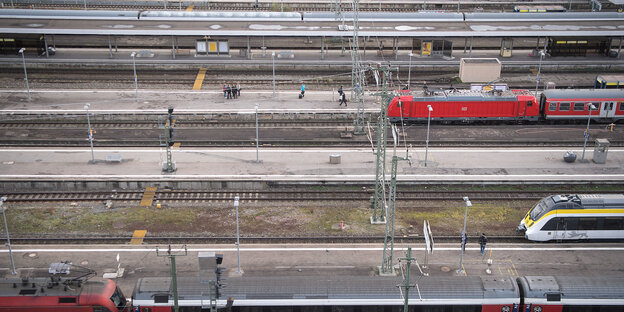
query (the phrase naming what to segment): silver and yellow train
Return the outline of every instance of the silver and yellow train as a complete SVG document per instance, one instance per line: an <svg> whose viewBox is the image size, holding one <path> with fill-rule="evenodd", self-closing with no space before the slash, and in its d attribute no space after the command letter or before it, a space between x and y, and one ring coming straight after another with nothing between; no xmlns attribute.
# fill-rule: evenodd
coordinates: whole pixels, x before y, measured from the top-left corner
<svg viewBox="0 0 624 312"><path fill-rule="evenodd" d="M568 240L611 239L624 239L624 194L583 194L579 195L556 195L547 197L539 201L527 214L518 227L518 231L524 231L526 239L534 241Z"/></svg>

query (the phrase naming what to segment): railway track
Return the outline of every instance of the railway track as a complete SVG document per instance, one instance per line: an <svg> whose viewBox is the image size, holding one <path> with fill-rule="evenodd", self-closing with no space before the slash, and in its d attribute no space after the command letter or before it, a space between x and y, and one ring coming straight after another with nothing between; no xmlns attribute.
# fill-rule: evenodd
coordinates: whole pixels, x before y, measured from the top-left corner
<svg viewBox="0 0 624 312"><path fill-rule="evenodd" d="M374 189L345 191L340 190L322 191L249 191L245 190L235 191L207 191L185 190L158 190L153 201L166 202L177 202L181 201L198 202L232 202L235 196L239 197L241 202L300 201L369 201L374 193ZM470 193L471 200L531 200L536 201L554 193L586 192L582 191L559 190L542 191L503 191L428 191L397 191L397 200L406 201L439 201L454 200ZM52 202L77 201L88 202L97 201L136 202L141 201L144 192L139 190L135 191L125 190L121 191L106 191L96 192L92 191L78 192L68 191L64 192L6 192L2 195L7 197L7 202ZM599 193L622 193L614 191L596 192Z"/></svg>
<svg viewBox="0 0 624 312"><path fill-rule="evenodd" d="M328 11L331 7L331 3L304 3L300 2L292 3L285 1L279 4L262 2L255 6L253 2L191 1L186 2L174 1L169 1L168 5L136 4L141 2L134 1L133 3L119 1L119 5L108 2L86 1L87 9L116 10L184 10L188 8L189 4L193 4L192 10L203 11L209 10L214 11L259 11L263 12L280 11L294 11L305 12ZM512 11L515 5L538 5L549 6L558 5L566 7L571 6L574 11L585 10L590 10L588 2L575 0L571 2L564 1L462 1L461 8L465 11ZM358 9L363 12L416 12L422 10L457 10L457 2L447 1L419 1L411 3L396 3L389 1L372 2L361 2ZM31 9L77 9L81 10L85 8L85 3L78 2L26 1L15 0L11 3L14 8ZM342 4L342 10L347 12L351 11L350 6ZM604 2L602 7L606 9L614 6Z"/></svg>
<svg viewBox="0 0 624 312"><path fill-rule="evenodd" d="M240 236L240 242L244 244L269 244L292 243L328 244L351 243L384 243L384 236L346 236L284 236L278 237ZM55 235L25 236L11 236L11 244L26 245L77 244L91 245L98 244L127 244L131 239L133 235L123 236L85 236L54 234ZM236 241L236 237L222 236L170 236L148 235L143 239L145 244L231 244ZM517 243L528 242L521 234L501 236L488 235L488 243ZM394 240L395 243L425 243L423 235L397 235ZM458 242L459 236L435 236L436 243L448 243ZM468 242L476 244L479 238L478 233L474 235L468 235Z"/></svg>
<svg viewBox="0 0 624 312"><path fill-rule="evenodd" d="M289 119L285 120L275 119L268 120L258 119L258 127L283 128L291 128L295 125L298 127L312 127L316 128L331 127L345 127L353 125L353 120L349 119L338 119L295 120ZM9 121L0 121L0 128L13 129L30 129L34 130L45 129L74 129L85 126L85 120L66 120L34 121L13 120ZM175 130L194 129L217 128L251 128L255 127L255 120L220 120L216 118L214 119L200 120L194 121L190 120L186 121L182 120L175 122ZM138 120L136 121L91 121L91 125L95 128L102 129L156 129L160 127L157 121L144 121Z"/></svg>
<svg viewBox="0 0 624 312"><path fill-rule="evenodd" d="M525 140L493 140L489 141L477 140L473 141L459 140L433 140L429 139L429 147L459 148L466 147L488 147L493 148L508 147L563 147L570 148L583 146L583 141L576 140L543 141ZM260 139L260 148L305 148L320 147L363 148L370 147L370 142L364 138L357 140L345 139L302 140L290 139ZM13 139L0 139L0 146L9 147L85 147L89 146L89 141L83 138L69 139ZM255 147L255 138L237 140L228 139L218 140L196 140L174 139L174 143L179 143L182 148L228 148ZM156 137L152 139L131 139L122 141L118 139L95 139L93 144L97 147L156 147L161 146L161 141ZM420 140L407 140L406 144L415 147L422 147L425 143L425 139ZM624 146L624 140L610 140L610 147L616 147ZM388 144L393 143L389 139Z"/></svg>

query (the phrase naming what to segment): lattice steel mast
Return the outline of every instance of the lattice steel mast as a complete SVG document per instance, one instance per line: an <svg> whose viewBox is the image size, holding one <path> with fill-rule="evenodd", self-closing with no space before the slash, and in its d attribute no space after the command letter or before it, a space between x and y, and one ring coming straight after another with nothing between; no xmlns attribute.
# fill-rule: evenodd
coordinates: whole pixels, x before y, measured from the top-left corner
<svg viewBox="0 0 624 312"><path fill-rule="evenodd" d="M393 127L394 149L392 160L390 186L388 194L388 203L386 207L388 211L386 211L386 221L383 256L382 263L380 270L380 275L394 275L393 260L395 229L394 225L396 210L396 185L398 166L398 160L409 160L409 158L404 158L396 156L397 134Z"/></svg>
<svg viewBox="0 0 624 312"><path fill-rule="evenodd" d="M364 91L364 74L359 55L359 41L358 37L359 27L359 0L353 0L353 27L352 50L352 85L351 102L357 105L356 119L354 121L354 134L364 134Z"/></svg>
<svg viewBox="0 0 624 312"><path fill-rule="evenodd" d="M376 224L380 224L386 222L385 199L385 186L386 152L386 130L388 126L387 115L387 109L391 98L388 89L388 84L387 77L389 77L389 68L378 68L382 70L382 92L377 95L381 95L381 106L377 128L377 135L376 139L377 143L376 160L376 180L375 193L373 201L373 215L371 218L371 223Z"/></svg>

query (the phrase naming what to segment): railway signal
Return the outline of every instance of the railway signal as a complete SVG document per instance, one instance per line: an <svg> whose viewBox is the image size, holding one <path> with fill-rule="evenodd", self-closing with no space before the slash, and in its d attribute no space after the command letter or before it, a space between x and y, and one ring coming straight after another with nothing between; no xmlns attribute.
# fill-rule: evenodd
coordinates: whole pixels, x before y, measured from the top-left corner
<svg viewBox="0 0 624 312"><path fill-rule="evenodd" d="M163 163L163 171L168 172L174 172L176 169L175 164L172 160L172 155L171 148L174 144L173 137L174 131L173 129L175 121L173 114L174 108L169 106L167 119L163 122L159 121L159 126L165 130L165 135L161 139L160 145L165 146L166 150L166 163Z"/></svg>

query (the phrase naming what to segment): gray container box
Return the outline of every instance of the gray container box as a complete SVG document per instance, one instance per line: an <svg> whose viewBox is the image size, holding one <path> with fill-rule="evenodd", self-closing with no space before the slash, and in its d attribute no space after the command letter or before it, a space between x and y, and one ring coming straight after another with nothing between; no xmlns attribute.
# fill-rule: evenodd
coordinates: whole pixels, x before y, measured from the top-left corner
<svg viewBox="0 0 624 312"><path fill-rule="evenodd" d="M608 150L610 143L607 139L596 139L594 149L593 162L599 164L605 164L607 159Z"/></svg>

